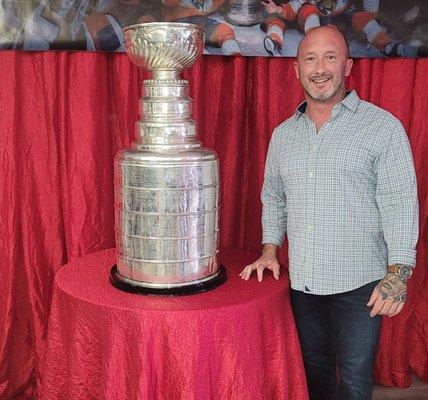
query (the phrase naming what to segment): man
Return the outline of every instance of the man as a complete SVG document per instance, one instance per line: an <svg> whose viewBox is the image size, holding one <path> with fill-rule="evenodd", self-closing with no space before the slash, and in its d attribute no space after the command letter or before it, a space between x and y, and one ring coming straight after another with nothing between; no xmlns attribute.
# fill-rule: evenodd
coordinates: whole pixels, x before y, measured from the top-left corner
<svg viewBox="0 0 428 400"><path fill-rule="evenodd" d="M291 302L299 335L311 399L370 400L372 390L372 368L379 335L381 315L394 316L402 310L406 297L407 281L415 264L418 229L418 210L415 171L407 135L399 121L387 112L359 98L355 91L345 93L345 77L351 73L352 63L346 41L338 29L332 26L322 26L311 30L302 40L298 50L295 72L305 91L306 102L299 106L295 114L275 129L268 151L262 195L263 209L263 254L256 262L245 267L240 276L247 281L254 270L261 282L265 268L272 270L275 278L279 279L279 265L275 253L287 232L289 246L289 269L291 284Z"/></svg>

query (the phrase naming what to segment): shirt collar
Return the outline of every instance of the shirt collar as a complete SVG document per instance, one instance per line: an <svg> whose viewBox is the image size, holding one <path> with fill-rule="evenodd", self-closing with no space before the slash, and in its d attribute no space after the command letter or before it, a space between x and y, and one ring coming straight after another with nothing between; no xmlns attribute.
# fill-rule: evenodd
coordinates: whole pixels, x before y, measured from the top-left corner
<svg viewBox="0 0 428 400"><path fill-rule="evenodd" d="M345 107L346 108L352 112L355 113L358 107L360 100L359 96L358 95L354 90L346 92L345 98L339 103L338 104ZM305 101L298 106L295 112L295 119L298 119L301 115L305 114L307 104L306 101ZM333 106L337 108L337 105Z"/></svg>

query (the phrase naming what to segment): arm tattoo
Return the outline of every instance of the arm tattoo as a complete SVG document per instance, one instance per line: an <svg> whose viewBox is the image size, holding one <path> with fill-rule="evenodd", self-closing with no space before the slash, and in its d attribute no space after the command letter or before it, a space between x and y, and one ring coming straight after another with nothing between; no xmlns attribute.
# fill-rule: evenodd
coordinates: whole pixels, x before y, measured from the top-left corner
<svg viewBox="0 0 428 400"><path fill-rule="evenodd" d="M398 275L394 273L387 273L386 275L379 284L379 289L382 300L392 299L396 302L405 302L406 300L407 282L400 279Z"/></svg>

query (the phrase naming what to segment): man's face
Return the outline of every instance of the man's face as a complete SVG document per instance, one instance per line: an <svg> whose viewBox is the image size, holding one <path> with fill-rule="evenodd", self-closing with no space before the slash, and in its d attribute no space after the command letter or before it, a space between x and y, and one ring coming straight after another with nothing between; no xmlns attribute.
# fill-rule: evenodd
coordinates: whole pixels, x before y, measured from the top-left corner
<svg viewBox="0 0 428 400"><path fill-rule="evenodd" d="M303 87L307 96L312 99L321 102L340 101L345 89L345 77L349 75L352 67L352 60L348 58L346 45L338 32L333 28L326 28L317 29L308 33L301 44L295 66L296 75Z"/></svg>

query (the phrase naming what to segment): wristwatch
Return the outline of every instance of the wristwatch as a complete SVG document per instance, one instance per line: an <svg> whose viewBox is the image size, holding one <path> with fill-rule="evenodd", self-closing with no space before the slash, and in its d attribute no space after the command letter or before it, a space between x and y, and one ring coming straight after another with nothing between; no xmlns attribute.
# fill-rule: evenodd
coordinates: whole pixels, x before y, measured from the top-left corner
<svg viewBox="0 0 428 400"><path fill-rule="evenodd" d="M396 264L388 266L387 272L390 273L394 273L398 275L401 280L406 281L412 276L412 268L413 267L405 265Z"/></svg>

